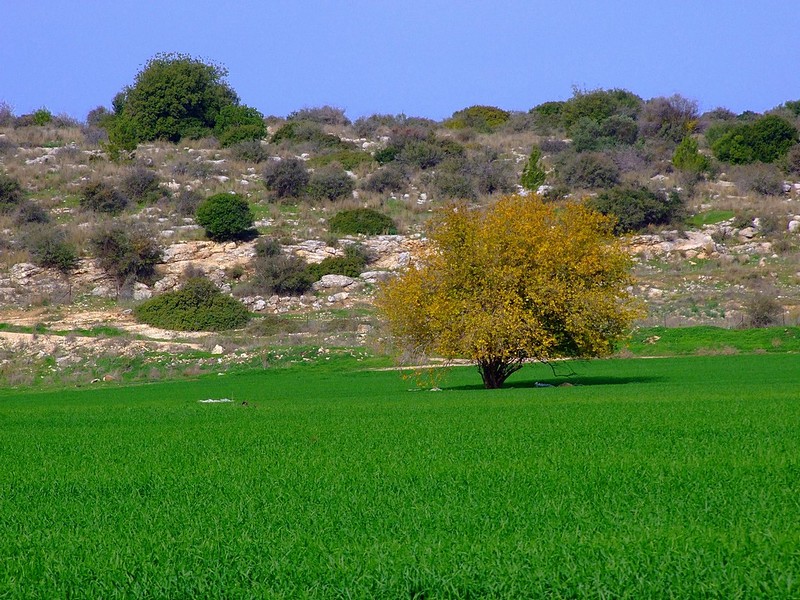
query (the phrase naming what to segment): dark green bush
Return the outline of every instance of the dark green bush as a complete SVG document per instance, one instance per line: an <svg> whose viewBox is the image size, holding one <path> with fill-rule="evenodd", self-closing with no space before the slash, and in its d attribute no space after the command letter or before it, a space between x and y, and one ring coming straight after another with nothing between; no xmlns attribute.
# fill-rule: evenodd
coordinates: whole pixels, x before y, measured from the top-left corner
<svg viewBox="0 0 800 600"><path fill-rule="evenodd" d="M610 157L603 153L584 153L564 152L558 158L556 162L556 171L561 180L567 185L589 189L604 188L609 188L619 183L620 170Z"/></svg>
<svg viewBox="0 0 800 600"><path fill-rule="evenodd" d="M299 197L305 190L310 178L309 174L304 162L295 158L290 158L277 161L272 161L268 162L264 169L263 174L264 183L269 190L274 192L278 198L291 197Z"/></svg>
<svg viewBox="0 0 800 600"><path fill-rule="evenodd" d="M330 232L345 235L356 235L360 234L367 235L397 234L397 227L389 216L369 208L360 208L340 211L329 220L328 224Z"/></svg>
<svg viewBox="0 0 800 600"><path fill-rule="evenodd" d="M311 174L306 189L308 196L315 200L328 200L333 201L351 195L355 187L353 179L337 164L333 164L319 168Z"/></svg>
<svg viewBox="0 0 800 600"><path fill-rule="evenodd" d="M220 331L245 326L251 315L240 302L224 294L210 281L201 277L195 277L186 281L180 290L165 293L146 301L134 309L134 314L138 320L149 325L165 329L183 331Z"/></svg>
<svg viewBox="0 0 800 600"><path fill-rule="evenodd" d="M24 197L24 191L20 183L17 179L0 171L0 213L8 212L21 203Z"/></svg>
<svg viewBox="0 0 800 600"><path fill-rule="evenodd" d="M677 220L683 216L684 205L677 192L654 192L644 187L624 186L601 192L594 198L587 201L590 206L601 213L614 215L617 220L615 231L621 233L641 230L651 225L665 225Z"/></svg>
<svg viewBox="0 0 800 600"><path fill-rule="evenodd" d="M576 152L595 151L620 145L630 145L636 141L638 134L638 127L635 121L629 117L617 115L613 115L599 122L587 117L583 117L571 128L572 147Z"/></svg>
<svg viewBox="0 0 800 600"><path fill-rule="evenodd" d="M79 202L82 208L98 212L112 214L117 214L123 211L129 205L129 199L118 190L106 183L101 181L94 181L86 184L83 189Z"/></svg>
<svg viewBox="0 0 800 600"><path fill-rule="evenodd" d="M197 208L195 215L197 223L205 229L208 237L213 240L218 241L235 240L243 237L251 231L254 223L254 215L246 199L236 194L220 193L203 200Z"/></svg>
<svg viewBox="0 0 800 600"><path fill-rule="evenodd" d="M137 141L161 139L177 141L184 137L199 138L210 134L222 109L227 106L238 105L238 96L224 80L228 72L224 68L181 54L158 54L137 74L133 85L124 89L114 99L115 119L108 123L109 135L113 140L112 131L123 125L130 128Z"/></svg>
<svg viewBox="0 0 800 600"><path fill-rule="evenodd" d="M575 89L572 97L561 106L561 123L568 133L572 134L572 128L583 118L587 118L599 123L615 115L635 119L642 107L643 102L640 97L626 90L620 89L583 91Z"/></svg>
<svg viewBox="0 0 800 600"><path fill-rule="evenodd" d="M771 163L783 157L798 140L798 132L795 127L780 117L773 115L768 115L749 122L742 123L732 126L712 142L711 146L715 155L719 160L733 164L747 164L755 162Z"/></svg>

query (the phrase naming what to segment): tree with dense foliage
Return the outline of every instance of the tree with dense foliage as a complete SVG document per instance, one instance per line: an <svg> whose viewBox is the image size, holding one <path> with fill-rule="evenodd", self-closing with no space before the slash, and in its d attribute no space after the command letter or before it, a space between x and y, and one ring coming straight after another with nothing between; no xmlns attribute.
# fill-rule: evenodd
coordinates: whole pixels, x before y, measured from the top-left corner
<svg viewBox="0 0 800 600"><path fill-rule="evenodd" d="M557 206L545 203L538 197L505 196L487 209L470 210L465 204L453 205L439 212L432 222L428 250L415 265L383 287L377 303L397 341L415 355L437 354L450 358L467 358L476 362L486 388L497 388L528 360L550 361L564 357L589 357L609 354L639 311L627 289L631 284L631 259L613 235L613 220L578 203Z"/></svg>
<svg viewBox="0 0 800 600"><path fill-rule="evenodd" d="M246 199L236 194L221 193L211 196L199 204L196 210L196 220L198 224L204 227L209 238L216 241L232 240L240 238L253 228L254 220L254 215Z"/></svg>
<svg viewBox="0 0 800 600"><path fill-rule="evenodd" d="M595 210L615 218L614 231L619 234L641 230L651 225L666 225L682 217L684 212L683 202L679 194L675 191L653 191L643 186L629 185L624 185L600 192L596 197L589 199L587 204Z"/></svg>
<svg viewBox="0 0 800 600"><path fill-rule="evenodd" d="M775 115L767 115L752 121L730 126L725 133L714 139L711 145L713 152L719 160L733 164L747 164L755 162L771 163L785 156L791 147L798 142L798 131L793 125L782 118Z"/></svg>
<svg viewBox="0 0 800 600"><path fill-rule="evenodd" d="M127 136L133 130L138 141L161 139L177 142L184 137L196 138L208 135L214 128L219 114L225 107L238 105L239 98L225 80L227 73L225 68L182 54L158 54L148 62L137 75L133 85L126 88L114 98L114 117L107 122L110 140L114 138L118 129L125 129Z"/></svg>

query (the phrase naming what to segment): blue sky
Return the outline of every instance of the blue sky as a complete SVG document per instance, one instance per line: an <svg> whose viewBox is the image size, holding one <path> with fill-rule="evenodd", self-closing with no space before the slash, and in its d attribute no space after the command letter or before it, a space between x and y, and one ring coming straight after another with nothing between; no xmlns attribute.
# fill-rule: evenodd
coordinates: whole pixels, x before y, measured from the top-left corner
<svg viewBox="0 0 800 600"><path fill-rule="evenodd" d="M0 15L0 100L10 104L17 115L43 107L83 120L90 108L109 104L116 93L129 84L148 59L159 52L182 52L224 65L229 72L228 80L244 102L267 115L284 115L301 108L329 104L345 109L350 118L377 113L397 113L441 119L466 106L485 103L511 110L526 110L544 101L568 99L574 86L585 89L622 87L648 98L679 93L698 101L702 111L722 106L738 112L749 110L761 112L800 96L800 2L793 0L553 0L549 1L495 0L491 2L353 0L346 2L315 0L216 1L3 0Z"/></svg>

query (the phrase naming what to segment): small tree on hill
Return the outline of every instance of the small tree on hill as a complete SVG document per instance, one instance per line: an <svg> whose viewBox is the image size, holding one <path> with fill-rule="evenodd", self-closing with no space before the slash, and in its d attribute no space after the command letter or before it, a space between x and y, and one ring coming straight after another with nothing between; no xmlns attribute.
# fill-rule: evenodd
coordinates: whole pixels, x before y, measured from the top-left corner
<svg viewBox="0 0 800 600"><path fill-rule="evenodd" d="M486 388L497 388L528 359L548 362L561 357L589 357L609 354L638 311L629 292L631 259L612 234L613 220L576 203L557 208L536 197L507 196L486 210L469 210L465 204L448 207L435 218L429 235L430 245L419 264L385 285L377 303L397 341L416 355L438 354L449 358L464 357L476 362Z"/></svg>
<svg viewBox="0 0 800 600"><path fill-rule="evenodd" d="M545 182L546 174L540 163L541 155L541 151L538 147L534 146L531 152L527 163L523 170L521 178L521 183L522 187L528 190L535 191Z"/></svg>
<svg viewBox="0 0 800 600"><path fill-rule="evenodd" d="M221 111L224 107L238 104L239 98L225 80L227 72L223 67L205 62L183 54L158 54L148 62L138 74L133 85L124 89L114 100L115 117L107 122L110 141L114 141L118 132L127 142L134 131L138 141L161 139L177 141L184 137L201 137L211 132ZM126 131L123 136L118 129Z"/></svg>

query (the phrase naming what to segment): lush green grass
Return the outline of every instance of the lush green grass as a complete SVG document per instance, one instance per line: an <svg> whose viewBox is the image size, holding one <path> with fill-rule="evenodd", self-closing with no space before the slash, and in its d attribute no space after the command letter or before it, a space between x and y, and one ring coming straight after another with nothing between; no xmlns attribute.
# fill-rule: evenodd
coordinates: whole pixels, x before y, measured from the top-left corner
<svg viewBox="0 0 800 600"><path fill-rule="evenodd" d="M734 211L730 210L709 210L709 211L693 215L686 219L686 224L691 227L701 227L708 224L714 224L733 218L735 215Z"/></svg>
<svg viewBox="0 0 800 600"><path fill-rule="evenodd" d="M745 329L730 329L708 326L696 326L681 328L669 328L661 327L639 328L622 347L628 352L638 356L669 356L693 354L781 353L792 352L800 352L800 327L776 327Z"/></svg>
<svg viewBox="0 0 800 600"><path fill-rule="evenodd" d="M511 378L508 389L484 392L474 369L453 369L440 384L444 391L408 391L412 384L394 372L359 371L356 360L334 359L326 363L186 381L52 393L0 391L0 598L119 597L564 598L568 597L793 598L800 596L800 388L797 356L782 354L597 361L572 364L574 387L539 388L534 382L561 383L546 367L527 367ZM208 398L234 398L230 404L200 404Z"/></svg>

